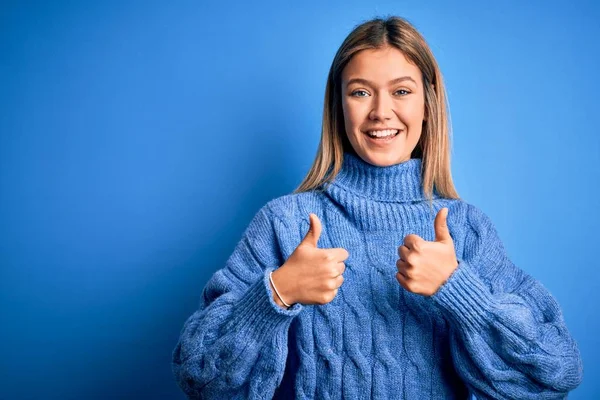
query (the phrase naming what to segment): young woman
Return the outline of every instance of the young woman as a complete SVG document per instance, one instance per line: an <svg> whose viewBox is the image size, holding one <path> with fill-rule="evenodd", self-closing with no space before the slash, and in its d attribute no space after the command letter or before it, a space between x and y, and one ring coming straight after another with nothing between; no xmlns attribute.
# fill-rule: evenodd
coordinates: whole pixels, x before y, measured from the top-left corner
<svg viewBox="0 0 600 400"><path fill-rule="evenodd" d="M204 289L201 307L186 321L173 354L173 371L180 386L190 398L250 399L467 399L471 393L482 399L561 399L582 381L582 363L578 347L566 328L559 305L542 284L512 264L490 219L476 207L458 198L450 172L450 143L444 83L439 68L424 38L404 18L373 19L356 27L344 41L333 60L327 82L321 140L314 165L296 192L270 201L255 216L223 269L216 272Z"/></svg>

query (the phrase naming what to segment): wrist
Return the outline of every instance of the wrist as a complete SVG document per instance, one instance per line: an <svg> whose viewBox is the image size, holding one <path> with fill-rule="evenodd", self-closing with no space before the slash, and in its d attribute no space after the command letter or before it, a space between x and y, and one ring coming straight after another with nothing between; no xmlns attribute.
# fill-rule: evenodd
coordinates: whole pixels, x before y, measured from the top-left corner
<svg viewBox="0 0 600 400"><path fill-rule="evenodd" d="M280 269L275 270L270 273L270 285L272 290L273 300L281 307L286 309L292 306L294 302L287 290L287 285L285 285L286 279L282 276L281 267Z"/></svg>

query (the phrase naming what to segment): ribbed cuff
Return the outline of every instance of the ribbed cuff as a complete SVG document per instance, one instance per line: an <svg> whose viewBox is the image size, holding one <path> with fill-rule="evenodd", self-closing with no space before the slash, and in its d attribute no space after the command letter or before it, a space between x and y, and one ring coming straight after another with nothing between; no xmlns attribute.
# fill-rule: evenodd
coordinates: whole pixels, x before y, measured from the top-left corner
<svg viewBox="0 0 600 400"><path fill-rule="evenodd" d="M241 330L250 333L260 342L272 336L275 331L288 327L294 317L303 309L302 305L298 303L286 310L282 308L273 301L273 293L270 287L269 274L273 269L267 269L262 278L251 286L240 300L235 312L235 322L231 327L231 329Z"/></svg>
<svg viewBox="0 0 600 400"><path fill-rule="evenodd" d="M494 301L492 295L487 287L484 283L475 273L470 265L464 261L460 260L459 265L450 277L438 290L431 298L436 303L449 314L452 320L460 327L471 330L478 330L487 323L489 312L494 306Z"/></svg>

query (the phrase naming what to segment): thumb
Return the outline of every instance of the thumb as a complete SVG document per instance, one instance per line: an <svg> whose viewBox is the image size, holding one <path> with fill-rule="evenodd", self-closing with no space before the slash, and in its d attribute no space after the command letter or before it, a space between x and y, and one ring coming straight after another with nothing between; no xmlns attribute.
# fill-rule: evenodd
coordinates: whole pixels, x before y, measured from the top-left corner
<svg viewBox="0 0 600 400"><path fill-rule="evenodd" d="M309 229L305 237L301 243L309 244L314 247L316 247L322 230L322 226L320 221L316 214L311 213L309 216Z"/></svg>
<svg viewBox="0 0 600 400"><path fill-rule="evenodd" d="M442 208L438 213L435 218L434 225L436 241L438 242L441 241L452 240L447 224L448 208Z"/></svg>

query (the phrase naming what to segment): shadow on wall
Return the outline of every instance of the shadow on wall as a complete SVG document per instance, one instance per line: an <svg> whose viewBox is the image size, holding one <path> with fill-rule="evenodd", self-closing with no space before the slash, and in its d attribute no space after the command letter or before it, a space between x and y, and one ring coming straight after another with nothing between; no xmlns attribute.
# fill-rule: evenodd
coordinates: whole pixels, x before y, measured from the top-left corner
<svg viewBox="0 0 600 400"><path fill-rule="evenodd" d="M186 398L176 384L171 371L171 354L176 345L185 320L198 308L203 288L214 272L222 268L254 215L269 200L290 192L300 183L295 181L291 190L287 183L286 153L292 150L284 145L285 130L279 125L269 121L272 131L248 131L247 135L253 139L251 147L237 149L226 162L232 165L227 174L220 177L220 185L213 191L208 190L206 195L220 197L219 190L231 193L231 198L221 201L211 201L209 206L200 203L190 216L198 227L195 233L196 249L191 256L182 262L171 266L168 275L155 279L146 292L150 303L163 305L161 314L152 309L142 310L152 316L150 326L136 330L137 337L129 346L128 355L113 354L104 366L112 365L113 369L121 373L111 375L111 382L89 382L89 386L80 388L79 394L89 398L90 393L95 393L98 398L120 397L135 398ZM219 168L204 169L209 174L218 173ZM204 225L205 216L210 216L212 222ZM251 124L251 126L265 126L265 124Z"/></svg>

